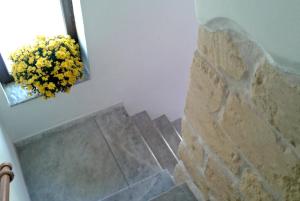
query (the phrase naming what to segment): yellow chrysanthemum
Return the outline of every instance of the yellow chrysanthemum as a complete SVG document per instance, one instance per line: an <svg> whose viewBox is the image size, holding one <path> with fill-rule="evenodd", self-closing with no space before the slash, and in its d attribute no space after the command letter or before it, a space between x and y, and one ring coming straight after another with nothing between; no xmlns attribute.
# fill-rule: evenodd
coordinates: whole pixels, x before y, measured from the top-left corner
<svg viewBox="0 0 300 201"><path fill-rule="evenodd" d="M55 96L55 93L62 92L69 92L71 87L82 77L83 69L83 65L80 58L79 45L69 36L64 36L61 35L53 37L47 38L43 36L38 36L35 42L30 46L25 46L17 50L10 55L10 59L13 61L12 70L12 74L16 82L20 84L25 89L30 90L30 94L34 93L38 93L42 95L47 99Z"/></svg>
<svg viewBox="0 0 300 201"><path fill-rule="evenodd" d="M55 89L56 86L55 85L53 82L50 82L48 85L48 89L52 90Z"/></svg>
<svg viewBox="0 0 300 201"><path fill-rule="evenodd" d="M55 54L58 59L65 59L66 57L66 53L62 51L57 51L56 54Z"/></svg>

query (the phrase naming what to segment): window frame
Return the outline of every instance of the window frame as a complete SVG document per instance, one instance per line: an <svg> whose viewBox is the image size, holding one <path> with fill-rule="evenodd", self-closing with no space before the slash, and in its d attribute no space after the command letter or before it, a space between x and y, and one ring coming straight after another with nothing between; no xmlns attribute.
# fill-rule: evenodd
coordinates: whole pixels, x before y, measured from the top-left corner
<svg viewBox="0 0 300 201"><path fill-rule="evenodd" d="M2 57L1 52L0 53L0 82L3 84L7 84L14 81L13 77L10 75L7 69L4 61Z"/></svg>
<svg viewBox="0 0 300 201"><path fill-rule="evenodd" d="M71 36L77 43L78 41L78 37L75 20L72 0L60 0L60 3L63 16L64 22L66 28L67 34ZM3 84L8 84L15 81L14 80L13 77L10 75L8 71L5 63L0 52L0 83Z"/></svg>

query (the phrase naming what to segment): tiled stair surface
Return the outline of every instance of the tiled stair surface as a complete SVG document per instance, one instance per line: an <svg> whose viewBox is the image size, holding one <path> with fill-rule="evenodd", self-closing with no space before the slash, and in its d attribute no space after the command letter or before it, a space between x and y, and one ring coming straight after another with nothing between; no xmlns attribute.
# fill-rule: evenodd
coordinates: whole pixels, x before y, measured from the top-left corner
<svg viewBox="0 0 300 201"><path fill-rule="evenodd" d="M145 111L130 117L121 103L89 116L71 122L45 132L41 134L17 143L16 146L29 193L32 201L100 201L147 201L156 196L153 200L186 201L193 201L188 191L184 185L175 187L172 178L168 172L172 173L177 162L176 154L181 137L175 129L178 125L179 120L172 124L164 114L153 122Z"/></svg>
<svg viewBox="0 0 300 201"><path fill-rule="evenodd" d="M197 200L193 194L190 190L187 184L181 184L181 185L174 187L169 191L160 195L157 197L150 200L151 201L197 201Z"/></svg>
<svg viewBox="0 0 300 201"><path fill-rule="evenodd" d="M179 135L181 135L181 128L182 130L181 125L182 119L180 118L178 119L176 119L176 120L172 122L172 124Z"/></svg>
<svg viewBox="0 0 300 201"><path fill-rule="evenodd" d="M161 135L160 131L155 127L147 112L144 111L133 116L133 119L145 140L146 141L153 152L155 156L160 163L162 167L163 168L168 169L170 173L173 173L175 167L177 163L177 161L176 157L173 152L168 145L168 144Z"/></svg>
<svg viewBox="0 0 300 201"><path fill-rule="evenodd" d="M62 130L58 129L38 137L34 137L26 142L18 143L17 150L23 172L29 193L32 201L95 201L120 189L127 186L127 183L111 152L108 147L101 132L98 128L96 121L92 118L75 124Z"/></svg>
<svg viewBox="0 0 300 201"><path fill-rule="evenodd" d="M121 190L117 192L112 195L107 197L100 201L147 201L150 199L170 190L175 184L167 170L164 170L159 173L151 177L145 179Z"/></svg>
<svg viewBox="0 0 300 201"><path fill-rule="evenodd" d="M166 115L163 115L154 120L154 122L156 126L160 131L165 140L166 140L173 151L177 156L179 154L177 154L179 143L181 142L181 138L179 134L177 132L174 127L169 120Z"/></svg>
<svg viewBox="0 0 300 201"><path fill-rule="evenodd" d="M133 184L142 179L150 176L157 173L161 170L160 166L157 160L154 158L152 153L143 139L139 131L134 123L127 113L123 106L116 106L115 108L109 109L105 111L101 114L96 116L96 120L102 131L106 140L112 151L112 152L121 168L129 184Z"/></svg>

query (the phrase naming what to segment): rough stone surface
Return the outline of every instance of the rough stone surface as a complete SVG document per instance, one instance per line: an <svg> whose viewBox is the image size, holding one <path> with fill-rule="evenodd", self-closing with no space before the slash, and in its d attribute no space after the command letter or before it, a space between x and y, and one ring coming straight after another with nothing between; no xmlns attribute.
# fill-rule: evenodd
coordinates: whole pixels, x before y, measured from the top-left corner
<svg viewBox="0 0 300 201"><path fill-rule="evenodd" d="M198 188L211 200L276 201L299 201L299 190L300 122L300 77L282 72L270 59L266 53L255 41L251 40L245 31L228 19L218 19L201 26L199 32L198 49L195 53L190 73L190 80L182 126L183 141L179 147L179 157L183 162L190 176ZM183 177L183 172L178 169L178 178ZM205 154L203 159L202 152L202 148Z"/></svg>
<svg viewBox="0 0 300 201"><path fill-rule="evenodd" d="M178 184L186 183L197 199L198 200L204 200L202 201L209 199L206 197L200 192L198 188L194 183L192 179L184 165L182 161L179 161L174 171L174 176L176 184L180 185Z"/></svg>
<svg viewBox="0 0 300 201"><path fill-rule="evenodd" d="M293 167L291 172L286 176L282 177L281 179L283 183L284 189L284 199L287 201L291 201L300 200L300 162L295 166Z"/></svg>
<svg viewBox="0 0 300 201"><path fill-rule="evenodd" d="M256 106L258 111L266 117L272 126L273 126L285 136L296 149L300 155L300 81L299 83L300 78L297 79L293 76L282 73L273 67L266 61L259 67L255 74L252 85L252 98Z"/></svg>
<svg viewBox="0 0 300 201"><path fill-rule="evenodd" d="M252 172L250 172L252 171L248 169L244 171L241 179L239 187L241 192L242 192L245 197L247 201L272 201L274 200L271 194L267 193L264 189L262 184L258 176Z"/></svg>
<svg viewBox="0 0 300 201"><path fill-rule="evenodd" d="M190 75L190 86L188 96L187 98L198 102L198 106L201 102L201 104L207 106L210 112L214 112L218 110L226 93L226 86L225 82L213 67L202 57L200 55L198 51L196 51L194 57Z"/></svg>
<svg viewBox="0 0 300 201"><path fill-rule="evenodd" d="M245 73L247 69L239 53L238 47L233 41L232 37L228 31L219 31L211 32L204 27L199 28L199 36L198 47L201 52L209 61L212 65L220 68L224 70L228 75L237 80L241 79Z"/></svg>
<svg viewBox="0 0 300 201"><path fill-rule="evenodd" d="M225 82L219 74L206 62L204 58L200 56L196 50L193 63L191 70L191 76L190 85L186 101L185 111L186 119L190 122L192 126L211 148L215 152L219 155L235 174L239 173L241 162L239 159L239 155L232 144L225 135L217 124L213 121L213 113L219 110L227 93L227 88ZM183 121L183 130L188 130L187 122Z"/></svg>
<svg viewBox="0 0 300 201"><path fill-rule="evenodd" d="M211 191L218 199L219 200L228 200L233 201L238 200L239 196L240 197L235 188L233 182L229 177L225 175L220 166L216 161L211 158L209 158L205 172L205 176L207 183L207 184Z"/></svg>
<svg viewBox="0 0 300 201"><path fill-rule="evenodd" d="M174 172L174 176L176 184L180 184L190 180L192 180L182 161L179 161L175 168Z"/></svg>
<svg viewBox="0 0 300 201"><path fill-rule="evenodd" d="M186 109L186 115L189 115L185 118L188 120L183 121L183 130L187 130L191 126L200 133L204 143L208 145L213 152L217 154L234 174L239 174L241 166L242 166L243 162L238 151L235 147L231 141L225 134L217 123L213 120L211 116L204 114L208 114L204 110L197 112L197 108L195 105L194 110L192 106L190 111L188 106ZM189 119L190 119L191 124L188 123Z"/></svg>
<svg viewBox="0 0 300 201"><path fill-rule="evenodd" d="M185 155L187 159L189 159L192 164L193 162L194 166L195 166L199 169L203 168L203 160L199 161L198 159L197 161L197 156L194 156L196 155L192 153L191 149L188 145L182 144L181 144L178 151L179 156Z"/></svg>
<svg viewBox="0 0 300 201"><path fill-rule="evenodd" d="M185 121L182 134L183 132L183 139L184 139L186 144L189 148L191 154L196 163L199 163L201 166L204 162L204 155L205 155L203 147L200 143L197 135L195 135Z"/></svg>
<svg viewBox="0 0 300 201"><path fill-rule="evenodd" d="M239 148L244 154L268 180L273 186L277 186L279 176L285 175L292 166L297 162L297 158L289 152L284 153L280 146L278 145L274 134L268 125L258 117L254 111L250 107L242 98L235 94L230 94L221 124L231 138L239 147ZM282 187L277 187L278 191Z"/></svg>
<svg viewBox="0 0 300 201"><path fill-rule="evenodd" d="M184 165L188 171L191 177L192 177L195 184L199 189L202 193L205 198L208 198L208 194L209 190L207 186L205 178L200 167L196 166L193 161L193 160L188 152L188 151L185 146L184 143L181 143L179 147L179 156L183 161Z"/></svg>

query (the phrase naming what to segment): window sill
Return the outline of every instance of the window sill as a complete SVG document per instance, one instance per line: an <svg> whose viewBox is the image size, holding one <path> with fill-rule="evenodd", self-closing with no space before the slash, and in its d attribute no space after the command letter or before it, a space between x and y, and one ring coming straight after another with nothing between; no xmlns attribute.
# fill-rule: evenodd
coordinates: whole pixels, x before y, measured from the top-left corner
<svg viewBox="0 0 300 201"><path fill-rule="evenodd" d="M17 105L28 101L37 98L41 96L39 94L31 95L31 96L29 95L27 90L23 89L18 85L17 85L13 82L10 83L5 85L2 85L3 90L9 105L12 107ZM77 82L76 84L86 81L90 79L89 70L85 67L82 79Z"/></svg>

